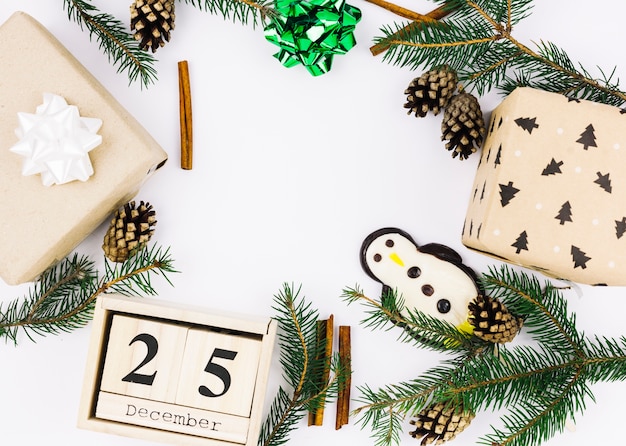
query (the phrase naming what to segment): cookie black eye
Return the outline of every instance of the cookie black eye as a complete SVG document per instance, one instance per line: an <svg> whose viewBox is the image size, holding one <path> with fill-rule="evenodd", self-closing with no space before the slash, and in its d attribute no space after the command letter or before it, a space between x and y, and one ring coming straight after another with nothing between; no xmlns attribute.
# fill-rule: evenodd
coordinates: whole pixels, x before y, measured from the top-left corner
<svg viewBox="0 0 626 446"><path fill-rule="evenodd" d="M419 267L413 266L407 270L407 276L410 278L416 278L420 276L421 274L421 270Z"/></svg>
<svg viewBox="0 0 626 446"><path fill-rule="evenodd" d="M385 243L386 246L389 247L393 247L394 245L394 241L390 239L387 239Z"/></svg>
<svg viewBox="0 0 626 446"><path fill-rule="evenodd" d="M440 299L437 303L437 309L440 313L444 314L449 312L451 309L451 304L449 300L445 299Z"/></svg>
<svg viewBox="0 0 626 446"><path fill-rule="evenodd" d="M427 284L425 285L423 285L421 289L423 294L427 296L432 296L434 293L434 289L431 285Z"/></svg>
<svg viewBox="0 0 626 446"><path fill-rule="evenodd" d="M380 262L382 260L382 256L378 253L373 256L373 260L376 262Z"/></svg>

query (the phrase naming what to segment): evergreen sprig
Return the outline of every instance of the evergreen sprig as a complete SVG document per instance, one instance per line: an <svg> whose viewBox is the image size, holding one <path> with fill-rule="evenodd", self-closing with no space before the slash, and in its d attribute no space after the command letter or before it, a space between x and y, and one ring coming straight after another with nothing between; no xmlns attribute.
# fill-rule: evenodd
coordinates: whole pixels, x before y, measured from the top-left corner
<svg viewBox="0 0 626 446"><path fill-rule="evenodd" d="M156 60L151 53L140 47L140 43L127 30L127 26L121 21L110 14L102 12L88 0L63 0L64 9L67 13L68 19L78 24L82 30L86 29L91 40L94 36L99 44L99 49L107 56L110 63L117 67L118 73L126 72L130 83L140 80L142 87L147 87L157 80ZM246 25L251 21L253 26L264 20L277 14L276 10L270 6L270 0L178 0L212 14L220 14L224 18Z"/></svg>
<svg viewBox="0 0 626 446"><path fill-rule="evenodd" d="M280 386L274 398L265 421L262 426L258 442L258 446L276 446L284 444L288 441L290 432L295 429L307 412L315 412L336 397L341 385L347 378L351 372L342 365L336 352L330 359L319 353L325 348L318 342L317 333L318 312L300 294L300 288L294 289L293 285L283 284L283 288L274 298L273 308L277 314L275 318L278 323L278 335L280 351L280 363L287 386ZM323 375L330 368L330 374L328 379Z"/></svg>
<svg viewBox="0 0 626 446"><path fill-rule="evenodd" d="M576 328L576 316L569 311L561 290L547 282L542 284L534 277L505 265L498 269L492 268L481 277L486 293L500 299L512 313L525 317L524 329L529 337L519 336L510 344L497 348L479 348L473 343L448 344L451 357L412 380L375 389L365 386L360 389L362 406L355 411L360 415L359 423L372 426L376 446L385 446L398 443L404 420L437 402L444 402L474 413L482 411L505 411L501 418L502 427L494 427L492 432L479 439L479 443L490 446L538 446L563 430L567 421L573 419L584 411L587 399L594 399L590 386L598 382L626 381L626 338L612 339L599 336L587 336ZM363 295L359 289L350 288L343 292L349 302L362 300L370 310L364 324L372 328L389 328L382 321L396 322L396 316L391 317L383 305ZM426 340L422 347L433 349L425 329L418 337L411 337L419 346L421 338Z"/></svg>
<svg viewBox="0 0 626 446"><path fill-rule="evenodd" d="M69 19L77 23L81 29L87 29L90 40L95 37L99 45L99 49L107 55L109 62L117 67L117 73L126 72L131 83L139 79L142 86L146 87L155 82L157 74L154 64L157 60L149 53L141 49L138 42L125 29L125 25L119 20L107 13L100 13L97 7L85 0L64 0L64 7Z"/></svg>
<svg viewBox="0 0 626 446"><path fill-rule="evenodd" d="M513 27L530 14L533 0L436 0L449 8L450 14L445 20L422 22L417 27L405 24L387 26L382 29L383 36L375 39L378 44L389 48L383 59L401 66L407 66L413 69L445 65L456 71L460 80L468 87L474 87L480 96L495 86L508 94L518 86L527 86L558 93L574 98L590 100L618 106L626 102L626 93L619 90L619 83L615 76L615 69L609 72L600 70L600 78L594 78L587 69L573 62L564 50L549 42L541 41L534 50L517 40L513 35Z"/></svg>
<svg viewBox="0 0 626 446"><path fill-rule="evenodd" d="M197 8L202 11L202 10L214 15L220 15L225 19L247 25L251 20L254 28L262 21L277 14L276 10L270 6L272 2L268 0L253 1L251 0L180 0Z"/></svg>
<svg viewBox="0 0 626 446"><path fill-rule="evenodd" d="M105 271L101 278L93 262L88 257L75 254L66 258L43 273L33 285L26 296L12 300L4 308L0 304L0 337L17 345L19 332L23 331L30 340L35 340L34 335L45 335L71 331L84 326L91 320L97 297L106 292L115 292L130 296L155 295L156 291L152 285L151 280L152 275L161 275L169 282L167 274L175 272L169 250L154 246L141 251L122 264L113 265L105 258Z"/></svg>

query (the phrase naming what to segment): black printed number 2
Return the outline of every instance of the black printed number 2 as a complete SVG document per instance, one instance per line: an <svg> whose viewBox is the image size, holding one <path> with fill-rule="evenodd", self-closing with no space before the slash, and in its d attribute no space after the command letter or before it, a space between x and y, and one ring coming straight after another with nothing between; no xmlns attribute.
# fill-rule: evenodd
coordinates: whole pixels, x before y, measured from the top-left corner
<svg viewBox="0 0 626 446"><path fill-rule="evenodd" d="M231 376L228 370L223 366L214 362L215 359L234 360L238 352L224 349L215 348L207 364L204 369L204 371L217 377L222 383L222 388L220 392L214 392L206 386L202 385L198 387L198 392L202 395L208 397L219 397L227 393L231 385ZM140 369L154 359L158 351L158 340L152 335L145 333L141 333L134 337L129 344L129 346L137 342L142 342L146 345L147 349L146 355L143 359L132 371L122 378L122 381L146 385L152 385L156 376L157 370L150 375L138 373Z"/></svg>
<svg viewBox="0 0 626 446"><path fill-rule="evenodd" d="M138 341L142 342L146 345L147 349L146 355L139 365L123 378L122 381L147 385L149 386L153 384L157 372L156 371L152 374L148 375L137 373L137 371L152 360L156 356L158 349L158 342L155 337L146 333L141 333L134 337L129 344L129 346Z"/></svg>

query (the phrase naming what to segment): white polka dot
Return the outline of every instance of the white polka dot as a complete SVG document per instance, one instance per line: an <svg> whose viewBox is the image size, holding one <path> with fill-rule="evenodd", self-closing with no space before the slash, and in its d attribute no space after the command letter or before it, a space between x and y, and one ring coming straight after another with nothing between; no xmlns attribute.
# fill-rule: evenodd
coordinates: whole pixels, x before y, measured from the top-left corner
<svg viewBox="0 0 626 446"><path fill-rule="evenodd" d="M582 169L580 166L578 166L574 169L575 173L581 173Z"/></svg>
<svg viewBox="0 0 626 446"><path fill-rule="evenodd" d="M595 226L597 226L599 223L599 219L596 218L592 220L592 224Z"/></svg>
<svg viewBox="0 0 626 446"><path fill-rule="evenodd" d="M563 128L557 128L556 132L557 132L558 135L562 135L564 132Z"/></svg>
<svg viewBox="0 0 626 446"><path fill-rule="evenodd" d="M542 208L542 203L537 203L535 206L535 207L537 210L541 210Z"/></svg>
<svg viewBox="0 0 626 446"><path fill-rule="evenodd" d="M553 249L554 253L558 253L560 252L560 248L557 244L557 246L554 246Z"/></svg>
<svg viewBox="0 0 626 446"><path fill-rule="evenodd" d="M613 146L613 147L615 150L619 150L620 149L620 145L619 143L615 143Z"/></svg>
<svg viewBox="0 0 626 446"><path fill-rule="evenodd" d="M499 236L501 233L502 232L498 229L495 229L493 232L493 233L495 236Z"/></svg>
<svg viewBox="0 0 626 446"><path fill-rule="evenodd" d="M520 150L518 150L514 152L514 155L517 157L521 157L522 153Z"/></svg>
<svg viewBox="0 0 626 446"><path fill-rule="evenodd" d="M608 263L608 267L612 269L615 268L615 262L613 261L609 261Z"/></svg>

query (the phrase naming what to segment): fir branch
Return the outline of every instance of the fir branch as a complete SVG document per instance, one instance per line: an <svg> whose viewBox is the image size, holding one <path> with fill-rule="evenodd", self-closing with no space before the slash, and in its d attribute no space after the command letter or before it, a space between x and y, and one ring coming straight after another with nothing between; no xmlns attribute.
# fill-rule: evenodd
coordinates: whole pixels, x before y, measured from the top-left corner
<svg viewBox="0 0 626 446"><path fill-rule="evenodd" d="M503 428L494 427L492 432L480 439L480 443L491 446L537 446L563 430L566 422L584 411L587 399L594 398L589 386L600 381L612 382L626 380L626 337L615 339L597 336L590 338L577 330L574 315L569 312L561 291L547 282L543 285L536 278L505 265L498 269L492 267L482 278L484 289L492 296L504 301L511 312L525 316L524 326L533 339L533 345L501 346L497 349L474 349L471 344L462 344L458 350L450 349L456 356L429 370L412 381L391 385L375 390L365 386L360 388L362 395L359 401L364 405L355 411L361 415L359 423L371 425L377 446L385 446L399 442L402 420L435 403L452 404L472 413L489 410L507 410L501 419ZM344 297L350 303L364 299L373 310L363 323L373 328L388 328L381 321L388 321L379 315L388 310L385 305L364 297L357 287L344 290Z"/></svg>
<svg viewBox="0 0 626 446"><path fill-rule="evenodd" d="M68 18L78 24L81 29L87 28L90 40L95 36L101 50L107 55L109 62L116 66L118 74L126 70L130 83L140 79L142 86L146 87L155 82L157 74L153 66L155 59L151 54L141 49L138 42L126 31L123 23L111 15L104 13L99 13L97 8L86 0L64 0L64 8L67 12Z"/></svg>
<svg viewBox="0 0 626 446"><path fill-rule="evenodd" d="M277 11L270 6L271 0L262 0L258 1L248 0L180 0L197 8L208 12L211 14L221 14L224 19L228 19L246 25L252 18L252 26L255 27L260 22L277 15Z"/></svg>
<svg viewBox="0 0 626 446"><path fill-rule="evenodd" d="M362 325L368 328L389 330L396 326L403 328L399 336L400 342L411 342L425 348L449 353L455 351L469 351L476 353L485 347L485 343L462 332L449 323L418 311L404 308L402 297L397 295L397 291L393 290L383 293L380 302L366 296L360 286L344 288L341 297L349 304L357 302L365 305L367 317L361 321Z"/></svg>
<svg viewBox="0 0 626 446"><path fill-rule="evenodd" d="M317 327L318 313L311 305L299 296L300 288L294 290L292 285L284 284L282 290L275 296L273 308L277 313L279 331L280 361L283 371L283 376L291 390L280 387L273 401L268 415L262 426L258 442L258 446L278 446L286 443L290 432L294 429L307 412L321 408L329 401L336 397L340 387L351 372L340 363L338 354L334 354L330 360L330 378L319 385L319 376L328 366L328 359L317 355L320 347L317 342Z"/></svg>
<svg viewBox="0 0 626 446"><path fill-rule="evenodd" d="M0 305L0 336L17 344L20 329L34 342L34 335L56 334L72 331L85 325L91 320L97 296L110 291L136 296L143 294L154 295L156 291L151 284L151 275L161 275L171 284L166 274L175 272L169 250L155 247L141 251L119 266L113 267L107 262L104 276L100 279L93 263L87 256L74 255L65 259L45 272L24 298L11 301L4 310Z"/></svg>
<svg viewBox="0 0 626 446"><path fill-rule="evenodd" d="M418 26L409 27L400 25L382 28L383 36L376 39L378 45L389 47L384 59L398 65L412 68L448 65L458 73L460 81L475 88L481 95L495 86L507 93L519 86L528 86L562 94L574 98L591 100L617 106L626 102L626 93L619 90L619 82L614 78L615 68L608 75L600 69L601 77L596 79L583 67L572 62L566 52L550 42L541 42L535 51L517 40L512 33L514 26L530 14L533 0L441 0L452 12L447 19L438 22L421 21Z"/></svg>

